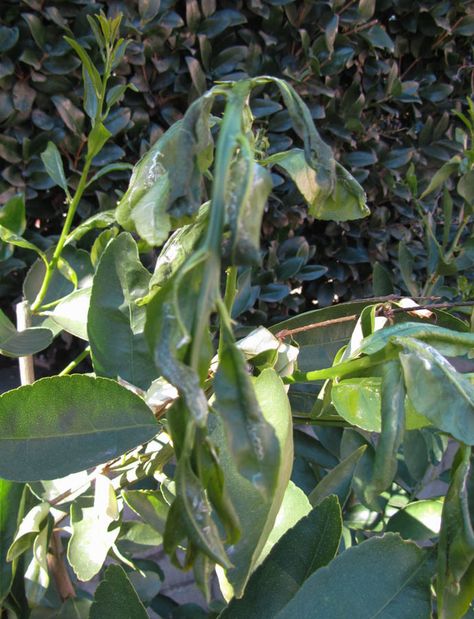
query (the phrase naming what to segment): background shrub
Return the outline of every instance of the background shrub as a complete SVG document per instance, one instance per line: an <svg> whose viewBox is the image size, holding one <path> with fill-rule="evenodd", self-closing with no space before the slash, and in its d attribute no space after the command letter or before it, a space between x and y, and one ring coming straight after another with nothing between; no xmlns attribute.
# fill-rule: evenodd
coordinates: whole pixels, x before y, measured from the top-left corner
<svg viewBox="0 0 474 619"><path fill-rule="evenodd" d="M242 273L237 311L249 322L275 321L298 311L373 294L372 268L378 262L376 292L417 292L416 284L408 291L399 274L399 241L403 241L413 280L422 279L429 259L419 212L413 204L413 194L421 193L437 168L463 149L464 134L452 109L462 110L472 90L474 15L472 2L384 0L290 2L283 0L251 0L239 2L149 0L103 2L77 1L4 0L0 9L0 203L18 192L26 192L29 236L44 245L48 236L57 234L64 209L62 194L46 174L39 156L50 139L58 145L73 176L80 167L85 117L81 109L81 77L78 58L62 36L74 34L98 61L85 15L103 10L110 16L123 11L123 35L133 39L113 77L117 85L132 82L135 90L127 90L106 124L115 137L95 161L97 168L117 162L135 161L185 110L191 101L215 81L267 74L286 77L309 105L316 124L341 161L365 187L373 214L365 220L341 224L312 221L293 185L278 175L262 229L266 248L262 269ZM85 218L98 209L111 208L128 183L129 169L114 170L91 185L77 215ZM256 96L252 104L255 115L272 112L268 125L271 151L289 147L292 139L288 115L272 98ZM0 264L0 294L12 300L19 296L17 271L26 268L29 257L20 251ZM437 205L442 192L434 192L422 205L439 222ZM473 268L474 248L466 244L462 257L462 269ZM439 291L448 298L459 294L452 276ZM454 216L451 237L459 223Z"/></svg>

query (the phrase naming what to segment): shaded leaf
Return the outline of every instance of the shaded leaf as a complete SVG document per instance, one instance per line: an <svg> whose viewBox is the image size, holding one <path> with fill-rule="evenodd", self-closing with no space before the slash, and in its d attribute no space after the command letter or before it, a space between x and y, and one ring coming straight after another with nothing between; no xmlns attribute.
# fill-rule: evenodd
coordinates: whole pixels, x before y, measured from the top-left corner
<svg viewBox="0 0 474 619"><path fill-rule="evenodd" d="M430 554L411 543L402 541L397 535L387 534L382 537L375 537L345 551L327 566L319 569L306 580L298 592L278 615L278 619L293 619L297 617L311 617L315 619L326 619L330 617L351 617L355 619L365 619L377 616L383 619L393 618L402 619L409 616L425 619L431 618L431 598L430 589L431 571L429 563Z"/></svg>
<svg viewBox="0 0 474 619"><path fill-rule="evenodd" d="M41 158L48 174L52 178L56 185L60 186L68 194L67 180L66 179L62 161L58 148L53 142L49 141L46 150L41 154Z"/></svg>
<svg viewBox="0 0 474 619"><path fill-rule="evenodd" d="M90 619L132 619L148 619L148 615L136 592L122 567L118 565L110 565L105 572L103 580L100 582L95 593L94 600L90 610Z"/></svg>
<svg viewBox="0 0 474 619"><path fill-rule="evenodd" d="M359 460L367 447L361 446L349 456L343 460L336 466L330 470L309 495L309 500L313 506L317 506L325 499L331 495L337 495L340 505L344 506L350 492L353 475Z"/></svg>

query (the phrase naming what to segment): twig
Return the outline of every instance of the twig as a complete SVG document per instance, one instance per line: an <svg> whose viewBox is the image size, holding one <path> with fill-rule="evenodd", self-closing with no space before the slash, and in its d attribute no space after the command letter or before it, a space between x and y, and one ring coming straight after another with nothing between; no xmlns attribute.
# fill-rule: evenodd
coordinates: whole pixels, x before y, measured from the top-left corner
<svg viewBox="0 0 474 619"><path fill-rule="evenodd" d="M290 335L311 330L314 329L329 326L334 324L353 321L357 319L359 315L356 314L348 316L345 316L338 318L319 322L292 329L285 329L278 332L275 336L279 339L284 339Z"/></svg>
<svg viewBox="0 0 474 619"><path fill-rule="evenodd" d="M289 336L298 333L333 325L335 324L354 321L358 318L358 314L354 314L352 315L346 316L310 324L292 329L283 329L274 335L279 339L284 339ZM415 312L419 310L444 309L448 309L456 307L469 307L474 306L474 301L469 301L467 302L437 303L426 305L416 305L409 307L399 307L390 309L390 313L400 313ZM395 300L392 296L386 300ZM363 301L369 301L372 299L367 299Z"/></svg>
<svg viewBox="0 0 474 619"><path fill-rule="evenodd" d="M47 558L48 567L54 577L58 592L62 600L64 601L70 598L76 597L76 593L68 573L64 560L64 553L61 538L59 532L55 530L52 534L51 539L51 547L52 553L48 553Z"/></svg>

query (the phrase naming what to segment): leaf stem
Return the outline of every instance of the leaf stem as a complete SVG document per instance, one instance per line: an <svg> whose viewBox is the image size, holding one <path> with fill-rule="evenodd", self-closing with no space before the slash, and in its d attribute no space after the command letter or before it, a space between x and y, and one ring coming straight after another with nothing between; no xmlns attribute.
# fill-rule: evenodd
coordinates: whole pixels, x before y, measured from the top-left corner
<svg viewBox="0 0 474 619"><path fill-rule="evenodd" d="M90 352L90 346L87 346L84 350L63 369L58 375L61 376L67 375L73 370L85 359L89 356Z"/></svg>
<svg viewBox="0 0 474 619"><path fill-rule="evenodd" d="M329 368L307 372L297 371L291 376L284 378L284 383L305 382L316 381L340 378L347 375L379 365L393 358L393 355L387 354L383 351L381 353L350 360L335 365Z"/></svg>

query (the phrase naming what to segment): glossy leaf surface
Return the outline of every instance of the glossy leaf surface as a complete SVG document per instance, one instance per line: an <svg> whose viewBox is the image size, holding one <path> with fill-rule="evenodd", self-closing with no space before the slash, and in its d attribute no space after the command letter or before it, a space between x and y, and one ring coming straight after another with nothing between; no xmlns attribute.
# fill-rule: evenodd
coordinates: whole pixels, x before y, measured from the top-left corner
<svg viewBox="0 0 474 619"><path fill-rule="evenodd" d="M150 439L156 434L158 427L151 411L142 399L112 380L81 375L46 378L0 395L0 477L17 481L33 481L43 479L54 479L105 462ZM20 461L16 456L20 450L22 457Z"/></svg>
<svg viewBox="0 0 474 619"><path fill-rule="evenodd" d="M399 537L393 534L387 534L381 538L375 537L345 551L327 566L320 569L307 579L298 592L278 615L278 619L293 619L297 617L311 617L315 619L326 619L330 617L351 617L355 619L365 619L376 616L382 619L403 619L409 616L425 619L431 618L430 579L429 554L412 543L402 541Z"/></svg>

